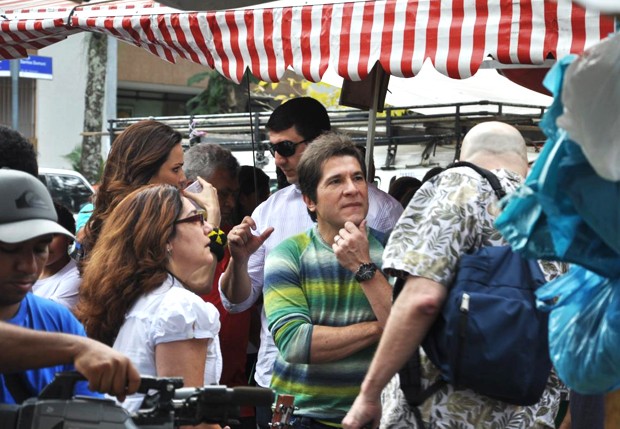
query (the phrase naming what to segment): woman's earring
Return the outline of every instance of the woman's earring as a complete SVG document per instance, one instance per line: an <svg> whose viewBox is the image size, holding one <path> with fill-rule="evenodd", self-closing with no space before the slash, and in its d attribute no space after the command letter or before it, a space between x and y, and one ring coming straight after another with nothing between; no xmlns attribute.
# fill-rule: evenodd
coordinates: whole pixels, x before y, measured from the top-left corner
<svg viewBox="0 0 620 429"><path fill-rule="evenodd" d="M172 255L172 247L168 245L166 248L166 251L169 257L170 256Z"/></svg>

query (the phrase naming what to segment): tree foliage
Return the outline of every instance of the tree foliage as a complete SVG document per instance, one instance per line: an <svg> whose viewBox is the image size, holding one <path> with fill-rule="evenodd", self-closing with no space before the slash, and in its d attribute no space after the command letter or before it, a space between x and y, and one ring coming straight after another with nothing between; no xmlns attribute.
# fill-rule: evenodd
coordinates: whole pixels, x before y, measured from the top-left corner
<svg viewBox="0 0 620 429"><path fill-rule="evenodd" d="M193 76L188 79L188 87L207 79L207 88L186 103L187 110L189 114L208 114L231 113L238 113L247 111L248 98L245 84L237 84L227 79L216 71L211 70L206 72L200 73ZM251 83L257 83L256 78L251 78Z"/></svg>

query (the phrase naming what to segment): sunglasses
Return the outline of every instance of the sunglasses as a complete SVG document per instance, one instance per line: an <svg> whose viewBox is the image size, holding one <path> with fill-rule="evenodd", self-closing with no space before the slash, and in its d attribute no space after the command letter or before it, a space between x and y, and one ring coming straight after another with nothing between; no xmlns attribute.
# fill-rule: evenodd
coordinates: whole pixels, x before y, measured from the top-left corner
<svg viewBox="0 0 620 429"><path fill-rule="evenodd" d="M304 140L296 143L288 140L284 140L275 144L269 143L269 150L274 157L276 152L280 155L284 157L288 157L293 156L296 150L296 146L303 143L306 143L310 140Z"/></svg>
<svg viewBox="0 0 620 429"><path fill-rule="evenodd" d="M194 215L174 221L174 224L188 223L192 223L199 222L203 227L206 221L205 212L203 211L199 211Z"/></svg>

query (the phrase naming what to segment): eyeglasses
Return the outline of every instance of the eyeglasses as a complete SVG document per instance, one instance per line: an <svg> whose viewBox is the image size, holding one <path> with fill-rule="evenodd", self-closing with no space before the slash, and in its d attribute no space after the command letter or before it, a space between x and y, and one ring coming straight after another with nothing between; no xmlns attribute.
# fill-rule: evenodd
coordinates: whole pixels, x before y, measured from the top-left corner
<svg viewBox="0 0 620 429"><path fill-rule="evenodd" d="M198 211L195 215L189 216L185 218L179 219L174 221L174 224L189 223L201 222L199 223L203 226L205 225L206 219L205 212L203 211Z"/></svg>
<svg viewBox="0 0 620 429"><path fill-rule="evenodd" d="M275 144L269 143L269 150L274 157L276 152L280 155L284 157L288 157L293 156L296 150L296 146L303 143L306 143L310 140L304 140L296 143L288 140L284 140Z"/></svg>

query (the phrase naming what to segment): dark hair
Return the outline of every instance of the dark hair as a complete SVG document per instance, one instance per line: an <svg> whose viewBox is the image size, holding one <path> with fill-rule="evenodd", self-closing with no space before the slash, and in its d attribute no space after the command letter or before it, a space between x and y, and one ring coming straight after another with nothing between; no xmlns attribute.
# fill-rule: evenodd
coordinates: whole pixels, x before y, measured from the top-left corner
<svg viewBox="0 0 620 429"><path fill-rule="evenodd" d="M391 184L389 188L388 194L400 202L403 207L406 207L409 201L417 190L423 184L419 179L409 176L402 176L395 179ZM405 198L407 199L405 202Z"/></svg>
<svg viewBox="0 0 620 429"><path fill-rule="evenodd" d="M239 191L241 194L248 195L258 190L265 189L269 190L269 177L261 168L245 165L240 167L238 176L239 186ZM255 184L255 173L256 175L256 187Z"/></svg>
<svg viewBox="0 0 620 429"><path fill-rule="evenodd" d="M365 178L366 176L366 167L361 153L351 139L347 135L329 132L321 135L310 145L304 151L297 168L297 172L299 180L299 186L302 194L306 196L312 201L316 203L317 199L317 187L322 178L323 172L323 167L326 161L334 157L353 156L359 163ZM308 211L312 219L316 222L316 213Z"/></svg>
<svg viewBox="0 0 620 429"><path fill-rule="evenodd" d="M165 124L151 120L145 120L133 124L126 129L114 140L110 153L106 162L100 186L97 193L93 213L85 229L86 235L83 246L86 251L91 250L97 241L103 224L114 208L128 194L142 186L148 184L152 177L156 175L160 168L164 164L173 148L182 142L181 134Z"/></svg>
<svg viewBox="0 0 620 429"><path fill-rule="evenodd" d="M54 207L56 211L58 219L58 223L66 229L73 234L75 234L76 223L72 213L67 207L55 201L54 202Z"/></svg>
<svg viewBox="0 0 620 429"><path fill-rule="evenodd" d="M0 168L5 167L25 172L38 178L38 168L37 155L33 145L22 135L18 132L0 124Z"/></svg>
<svg viewBox="0 0 620 429"><path fill-rule="evenodd" d="M331 130L331 126L329 117L325 108L320 102L310 97L298 97L290 100L282 104L275 109L268 120L266 127L268 131L280 132L288 129L294 126L297 133L306 140L313 140L321 134Z"/></svg>

